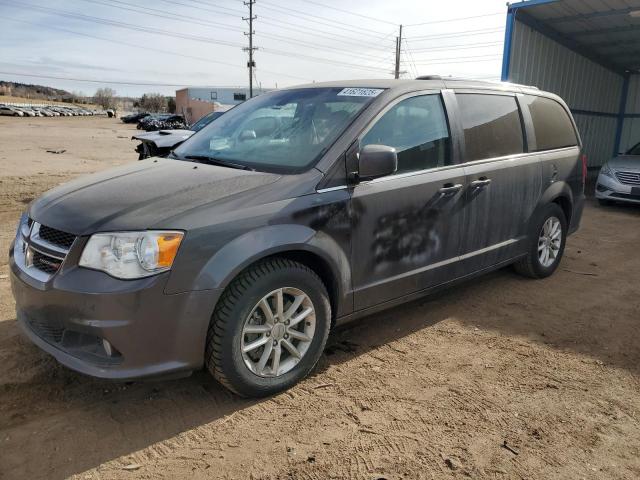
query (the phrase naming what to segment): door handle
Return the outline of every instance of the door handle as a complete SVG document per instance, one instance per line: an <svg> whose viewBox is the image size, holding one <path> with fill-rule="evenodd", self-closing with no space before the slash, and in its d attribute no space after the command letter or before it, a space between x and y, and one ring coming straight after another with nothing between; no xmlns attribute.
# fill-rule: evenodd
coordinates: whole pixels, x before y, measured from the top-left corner
<svg viewBox="0 0 640 480"><path fill-rule="evenodd" d="M443 196L447 196L452 195L457 193L461 190L463 186L460 184L447 184L440 189L439 189L438 193Z"/></svg>
<svg viewBox="0 0 640 480"><path fill-rule="evenodd" d="M483 188L487 186L491 183L491 179L486 178L482 178L471 182L470 186L475 189Z"/></svg>

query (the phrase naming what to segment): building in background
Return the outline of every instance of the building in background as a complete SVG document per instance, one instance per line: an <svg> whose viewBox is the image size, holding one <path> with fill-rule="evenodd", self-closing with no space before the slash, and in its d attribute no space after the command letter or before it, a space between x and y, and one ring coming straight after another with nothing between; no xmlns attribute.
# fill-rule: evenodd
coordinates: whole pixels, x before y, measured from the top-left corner
<svg viewBox="0 0 640 480"><path fill-rule="evenodd" d="M176 113L183 115L190 125L206 114L213 111L225 111L237 104L241 103L249 98L249 92L248 88L236 87L238 88L220 87L204 87L200 88L186 88L176 91ZM266 91L266 89L254 89L254 97Z"/></svg>
<svg viewBox="0 0 640 480"><path fill-rule="evenodd" d="M606 0L530 0L509 5L504 50L502 80L516 83L532 85L558 94L567 102L578 124L591 168L600 166L615 153L626 150L640 141L640 32L640 0L626 0L620 3Z"/></svg>

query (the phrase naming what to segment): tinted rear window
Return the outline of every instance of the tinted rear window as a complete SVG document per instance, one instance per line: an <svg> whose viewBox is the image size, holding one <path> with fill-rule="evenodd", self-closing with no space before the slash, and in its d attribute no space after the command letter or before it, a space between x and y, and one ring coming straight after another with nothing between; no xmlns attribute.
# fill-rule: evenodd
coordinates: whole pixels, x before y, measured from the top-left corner
<svg viewBox="0 0 640 480"><path fill-rule="evenodd" d="M529 108L533 123L537 146L535 151L539 151L555 149L579 145L578 144L576 133L572 122L568 114L561 104L554 100L545 97L529 96L525 96L525 101Z"/></svg>
<svg viewBox="0 0 640 480"><path fill-rule="evenodd" d="M524 149L524 143L522 125L519 110L515 97L498 95L468 94L456 94L464 131L466 152L465 161L472 161L523 153Z"/></svg>

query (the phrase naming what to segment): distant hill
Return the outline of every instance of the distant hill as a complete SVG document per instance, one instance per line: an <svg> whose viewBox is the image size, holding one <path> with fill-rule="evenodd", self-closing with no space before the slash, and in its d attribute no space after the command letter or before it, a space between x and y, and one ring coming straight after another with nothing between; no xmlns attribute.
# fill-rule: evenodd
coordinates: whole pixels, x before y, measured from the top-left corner
<svg viewBox="0 0 640 480"><path fill-rule="evenodd" d="M3 81L0 80L0 95L33 99L68 102L77 102L81 101L78 95L64 90L46 86Z"/></svg>

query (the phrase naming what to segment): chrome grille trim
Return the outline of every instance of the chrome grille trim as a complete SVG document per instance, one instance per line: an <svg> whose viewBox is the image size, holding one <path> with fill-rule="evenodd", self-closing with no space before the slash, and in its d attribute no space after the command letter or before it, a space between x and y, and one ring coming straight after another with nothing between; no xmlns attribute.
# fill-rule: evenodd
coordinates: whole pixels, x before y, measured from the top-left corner
<svg viewBox="0 0 640 480"><path fill-rule="evenodd" d="M77 237L71 241L71 245L68 249L44 239L39 234L41 224L28 219L20 225L16 239L14 250L14 257L16 265L24 272L33 278L42 282L46 282L61 269L71 248ZM59 232L63 235L70 236L64 232Z"/></svg>
<svg viewBox="0 0 640 480"><path fill-rule="evenodd" d="M622 183L628 185L640 185L640 172L616 171L615 174L616 178Z"/></svg>

